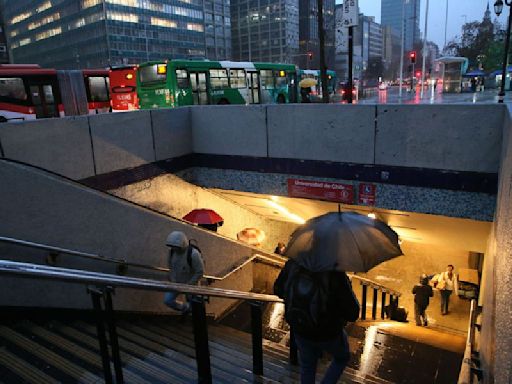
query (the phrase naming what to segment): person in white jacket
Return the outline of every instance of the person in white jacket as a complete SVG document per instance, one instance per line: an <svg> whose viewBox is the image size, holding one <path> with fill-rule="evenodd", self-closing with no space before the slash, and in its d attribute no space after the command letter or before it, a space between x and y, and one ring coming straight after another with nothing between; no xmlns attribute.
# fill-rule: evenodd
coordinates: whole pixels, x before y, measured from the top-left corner
<svg viewBox="0 0 512 384"><path fill-rule="evenodd" d="M438 276L436 288L440 291L441 297L441 314L444 315L448 314L449 300L450 296L454 290L456 290L457 281L456 280L456 276L454 272L454 266L450 264L445 272L440 273Z"/></svg>

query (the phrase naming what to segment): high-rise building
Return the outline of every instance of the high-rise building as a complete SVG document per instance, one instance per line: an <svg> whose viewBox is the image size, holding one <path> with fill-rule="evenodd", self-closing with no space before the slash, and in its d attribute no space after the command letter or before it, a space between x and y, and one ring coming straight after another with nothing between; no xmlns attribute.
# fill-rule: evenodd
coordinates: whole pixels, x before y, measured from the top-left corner
<svg viewBox="0 0 512 384"><path fill-rule="evenodd" d="M298 2L293 0L231 0L233 60L240 61L249 61L270 62L293 63L298 54L299 44L299 11Z"/></svg>
<svg viewBox="0 0 512 384"><path fill-rule="evenodd" d="M412 50L415 44L421 40L419 24L420 22L420 0L381 0L381 23L383 27L389 26L393 29L394 33L401 37L402 29L404 30L404 50ZM402 18L402 13L403 3L404 5L404 14Z"/></svg>
<svg viewBox="0 0 512 384"><path fill-rule="evenodd" d="M2 14L0 9L0 64L5 64L9 63L9 57L7 44L6 39L4 26Z"/></svg>
<svg viewBox="0 0 512 384"><path fill-rule="evenodd" d="M299 20L300 54L296 63L302 68L320 68L320 51L318 27L318 13L317 0L299 0ZM327 68L334 69L335 55L335 0L323 0L323 8L324 26L325 34L324 38L325 56ZM312 59L308 58L308 53L312 53Z"/></svg>
<svg viewBox="0 0 512 384"><path fill-rule="evenodd" d="M46 67L65 68L87 68L164 59L199 57L213 59L231 59L231 39L229 5L229 0L191 0L183 1L145 0L1 0L1 9L4 19L8 43L12 56L12 61L16 63L36 63Z"/></svg>
<svg viewBox="0 0 512 384"><path fill-rule="evenodd" d="M302 68L319 68L319 41L317 17L317 0L231 0L233 55L233 60L265 61L297 64ZM323 0L324 4L325 46L326 64L330 68L334 67L334 10L335 0ZM311 60L308 53L312 54Z"/></svg>

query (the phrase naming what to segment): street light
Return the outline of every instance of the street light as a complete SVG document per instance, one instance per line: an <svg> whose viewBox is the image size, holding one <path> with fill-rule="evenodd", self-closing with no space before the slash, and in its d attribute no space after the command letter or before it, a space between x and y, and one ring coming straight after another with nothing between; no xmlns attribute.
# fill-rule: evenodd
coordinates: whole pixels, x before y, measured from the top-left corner
<svg viewBox="0 0 512 384"><path fill-rule="evenodd" d="M502 72L502 78L499 96L498 100L499 104L504 102L505 92L505 83L508 61L508 56L510 40L511 26L512 17L511 12L512 12L510 8L512 4L512 0L509 4L509 0L496 0L494 4L494 9L497 16L499 17L503 10L504 3L509 7L508 27L507 28L505 48L503 63Z"/></svg>

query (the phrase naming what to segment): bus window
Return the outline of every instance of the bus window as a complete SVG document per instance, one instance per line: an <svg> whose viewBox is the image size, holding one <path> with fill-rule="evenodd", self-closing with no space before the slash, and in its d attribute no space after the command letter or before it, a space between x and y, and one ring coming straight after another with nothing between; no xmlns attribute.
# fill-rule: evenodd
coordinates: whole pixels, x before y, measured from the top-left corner
<svg viewBox="0 0 512 384"><path fill-rule="evenodd" d="M265 89L274 89L274 80L273 71L271 70L261 70L260 72L260 76L261 86Z"/></svg>
<svg viewBox="0 0 512 384"><path fill-rule="evenodd" d="M109 97L108 86L108 78L102 77L94 77L90 76L88 79L91 97L91 101L96 102L101 102L110 101Z"/></svg>
<svg viewBox="0 0 512 384"><path fill-rule="evenodd" d="M166 64L154 64L156 65L151 65L140 67L138 71L139 73L139 78L142 85L148 85L146 84L165 82L166 78Z"/></svg>
<svg viewBox="0 0 512 384"><path fill-rule="evenodd" d="M177 86L181 89L187 89L190 87L190 83L187 70L182 69L178 69L174 72L176 72Z"/></svg>
<svg viewBox="0 0 512 384"><path fill-rule="evenodd" d="M288 81L286 72L281 70L282 71L275 71L276 87L277 88L283 88L287 86L288 85Z"/></svg>
<svg viewBox="0 0 512 384"><path fill-rule="evenodd" d="M231 88L236 88L238 89L247 88L245 71L243 69L239 69L235 70L233 69L231 70L230 71L230 82Z"/></svg>
<svg viewBox="0 0 512 384"><path fill-rule="evenodd" d="M2 97L24 101L27 100L27 96L22 78L0 78L0 97Z"/></svg>
<svg viewBox="0 0 512 384"><path fill-rule="evenodd" d="M228 82L227 71L224 69L210 69L209 71L211 88L214 90L217 89L222 89L227 88L229 87Z"/></svg>

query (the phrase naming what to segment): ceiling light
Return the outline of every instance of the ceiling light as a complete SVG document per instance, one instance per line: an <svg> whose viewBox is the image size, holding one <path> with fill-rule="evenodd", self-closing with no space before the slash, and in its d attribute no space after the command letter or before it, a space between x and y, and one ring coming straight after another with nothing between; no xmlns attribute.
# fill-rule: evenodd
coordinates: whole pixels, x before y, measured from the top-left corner
<svg viewBox="0 0 512 384"><path fill-rule="evenodd" d="M287 217L291 220L299 224L304 224L306 220L299 216L290 212L284 207L276 202L269 199L267 202L269 205L278 211L283 215Z"/></svg>

